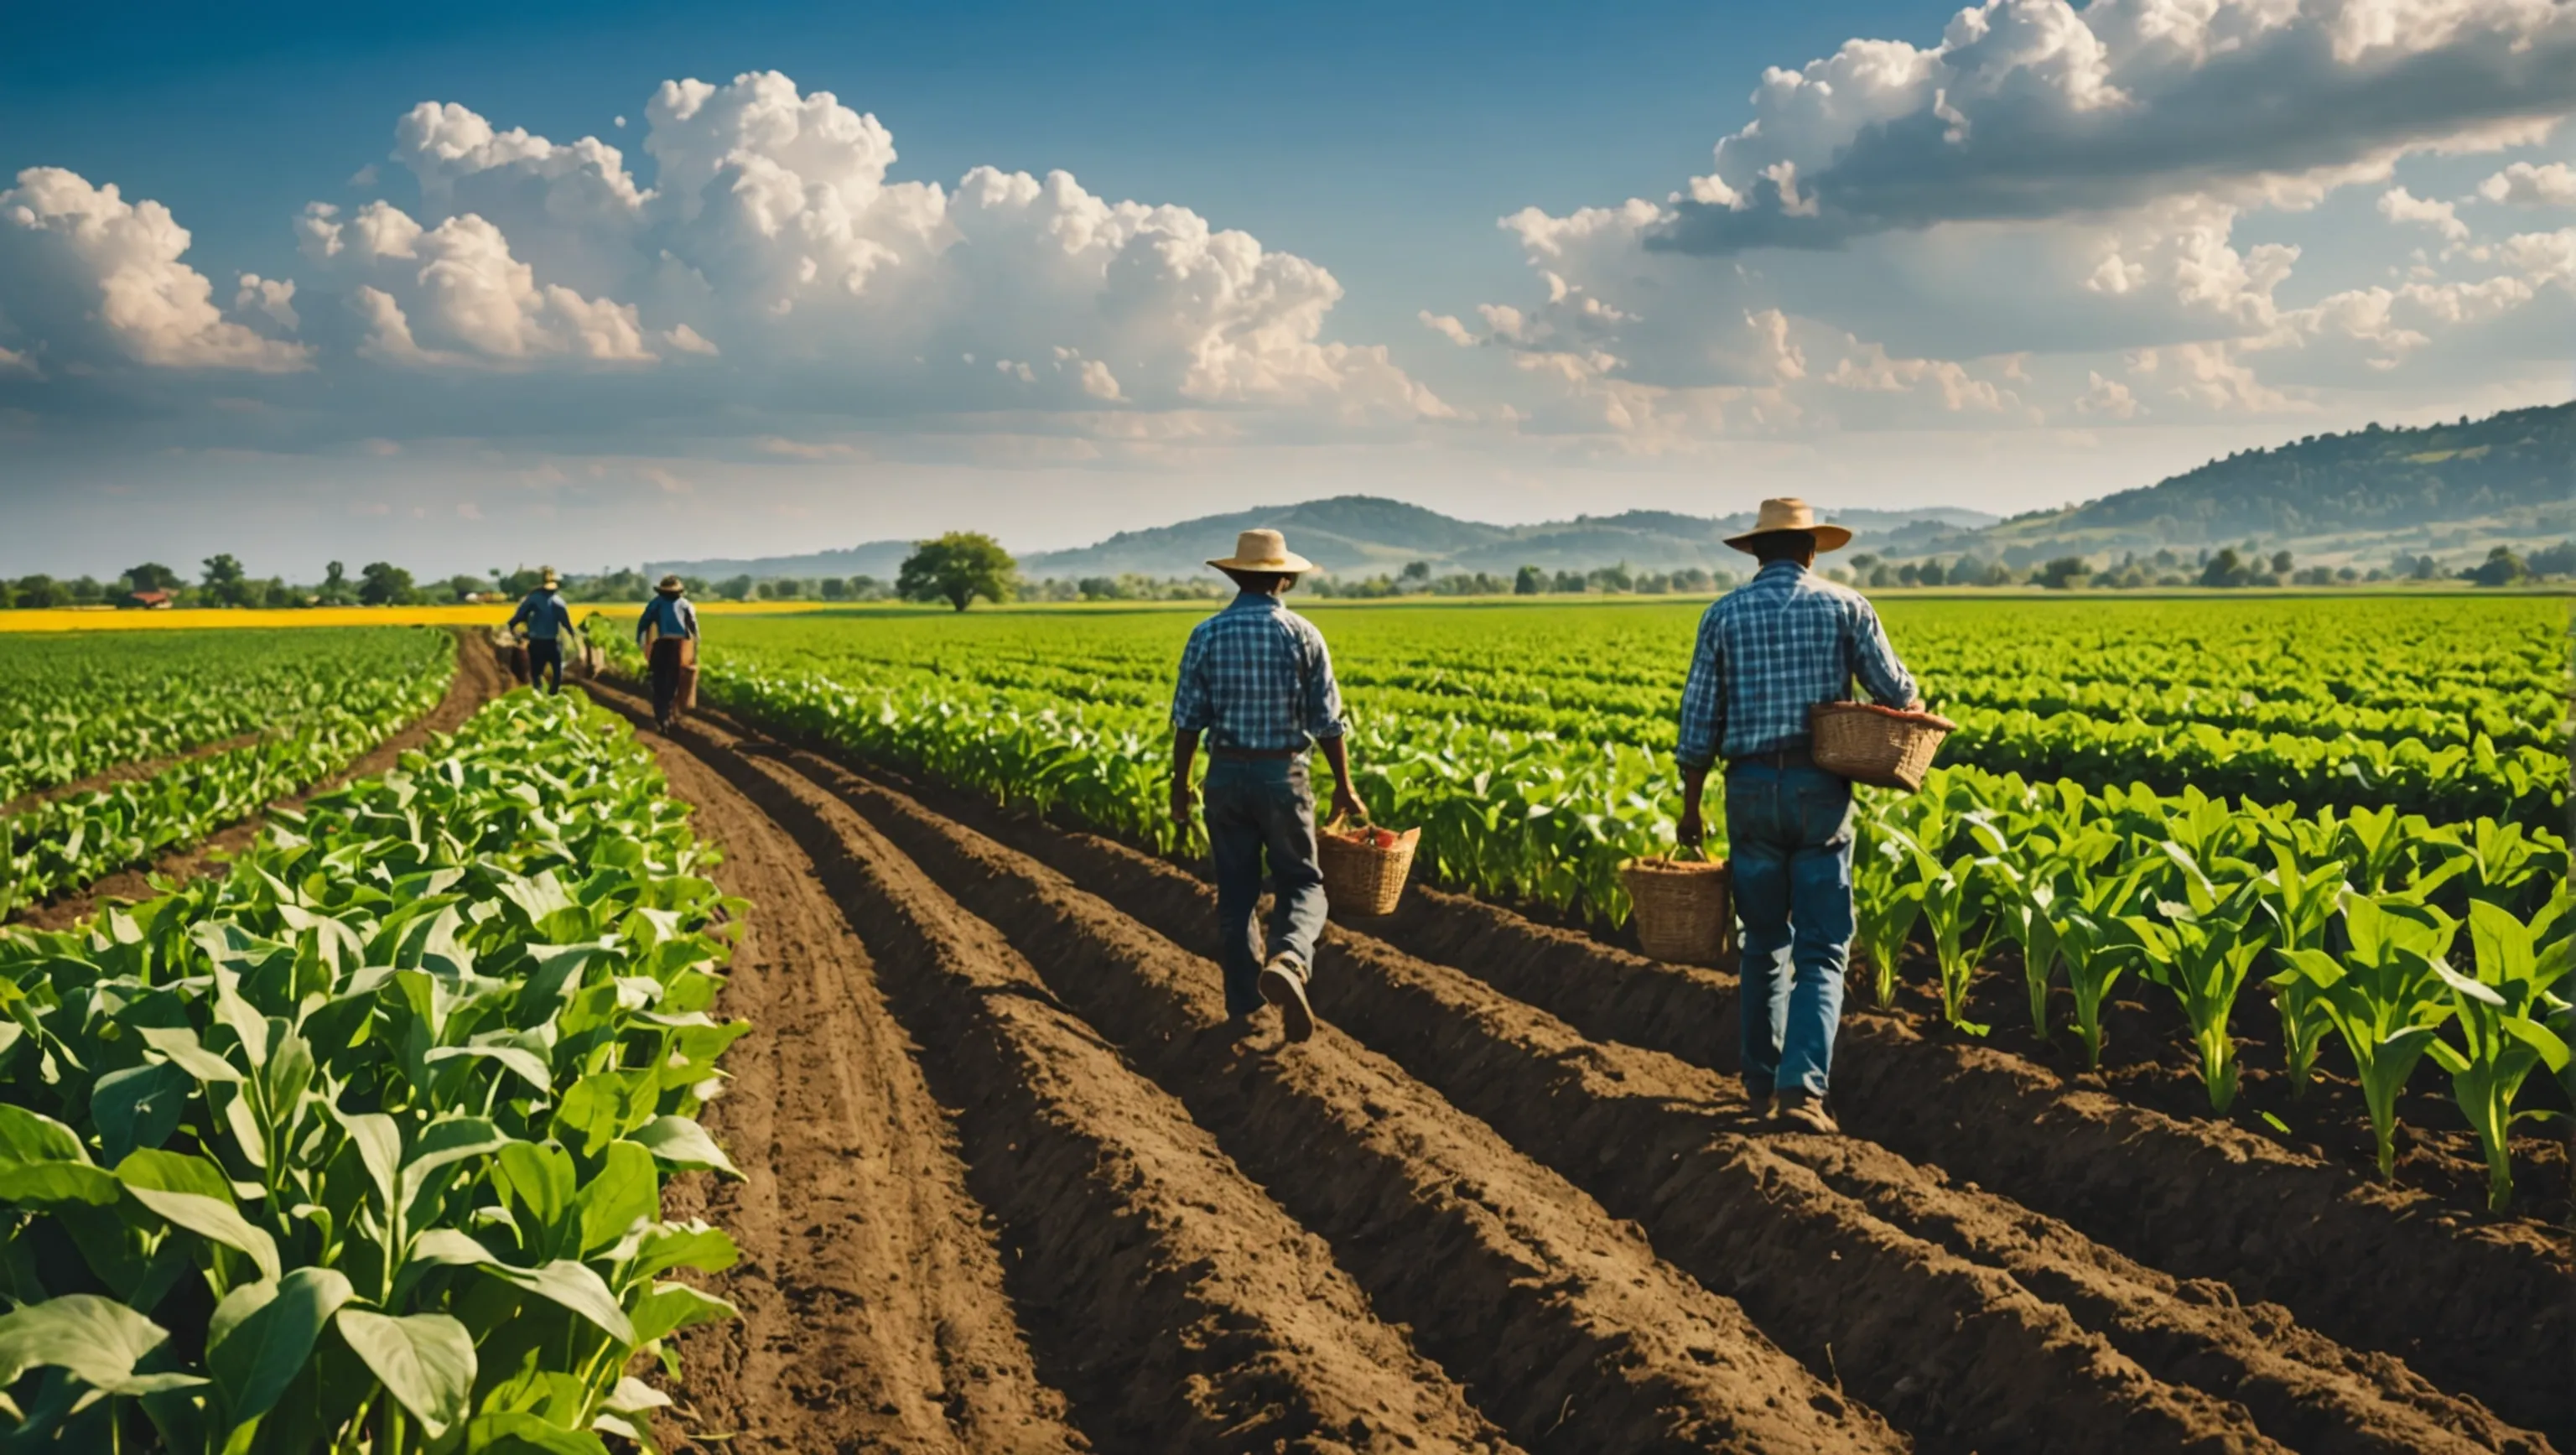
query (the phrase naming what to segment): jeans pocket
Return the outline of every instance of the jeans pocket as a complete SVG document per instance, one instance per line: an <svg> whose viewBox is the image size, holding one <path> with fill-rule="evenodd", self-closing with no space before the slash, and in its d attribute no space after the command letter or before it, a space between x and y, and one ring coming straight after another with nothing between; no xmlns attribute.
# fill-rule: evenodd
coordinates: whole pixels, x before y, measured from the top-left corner
<svg viewBox="0 0 2576 1455"><path fill-rule="evenodd" d="M1818 847L1830 846L1851 836L1854 796L1849 782L1819 774L1819 781L1800 785L1797 794L1799 825L1803 842Z"/></svg>

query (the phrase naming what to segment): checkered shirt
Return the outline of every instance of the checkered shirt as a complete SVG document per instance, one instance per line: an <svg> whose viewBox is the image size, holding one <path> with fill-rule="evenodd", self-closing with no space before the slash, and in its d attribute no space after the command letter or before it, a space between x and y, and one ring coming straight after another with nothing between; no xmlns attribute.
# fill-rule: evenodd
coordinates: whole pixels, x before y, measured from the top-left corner
<svg viewBox="0 0 2576 1455"><path fill-rule="evenodd" d="M1848 699L1855 674L1881 704L1902 707L1915 700L1917 685L1892 648L1874 611L1864 596L1786 560L1767 563L1750 583L1723 596L1704 612L1682 701L1676 760L1685 769L1707 769L1720 754L1729 759L1810 746L1808 708L1818 703Z"/></svg>
<svg viewBox="0 0 2576 1455"><path fill-rule="evenodd" d="M1240 593L1230 605L1194 627L1182 657L1172 710L1174 728L1205 730L1211 747L1256 751L1303 750L1310 740L1340 737L1348 730L1324 637L1312 623L1285 608L1275 596Z"/></svg>

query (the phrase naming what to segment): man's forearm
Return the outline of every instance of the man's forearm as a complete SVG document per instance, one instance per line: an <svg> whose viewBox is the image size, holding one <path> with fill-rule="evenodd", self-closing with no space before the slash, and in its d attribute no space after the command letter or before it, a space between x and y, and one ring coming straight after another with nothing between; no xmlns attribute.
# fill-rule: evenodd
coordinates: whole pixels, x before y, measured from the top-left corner
<svg viewBox="0 0 2576 1455"><path fill-rule="evenodd" d="M1685 812L1697 812L1702 806L1705 784L1709 768L1682 768L1682 801Z"/></svg>
<svg viewBox="0 0 2576 1455"><path fill-rule="evenodd" d="M1176 784L1188 784L1201 733L1199 729L1189 728L1175 729L1173 759L1174 763L1173 780Z"/></svg>
<svg viewBox="0 0 2576 1455"><path fill-rule="evenodd" d="M1347 739L1343 736L1334 736L1318 740L1318 745L1334 772L1337 782L1347 790L1351 787L1351 773L1348 757Z"/></svg>

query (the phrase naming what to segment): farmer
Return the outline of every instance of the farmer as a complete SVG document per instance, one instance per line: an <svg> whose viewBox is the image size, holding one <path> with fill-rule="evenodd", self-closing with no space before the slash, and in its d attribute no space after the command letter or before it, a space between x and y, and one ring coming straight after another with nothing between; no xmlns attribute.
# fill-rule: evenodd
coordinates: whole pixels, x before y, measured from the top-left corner
<svg viewBox="0 0 2576 1455"><path fill-rule="evenodd" d="M1265 1001L1280 1008L1284 1039L1302 1042L1315 1026L1306 993L1314 949L1327 915L1306 757L1310 739L1322 749L1336 776L1332 802L1335 815L1366 816L1352 789L1340 697L1323 634L1279 600L1313 564L1287 550L1279 531L1242 531L1233 556L1209 561L1240 588L1232 603L1194 628L1181 659L1172 712L1175 738L1171 809L1174 822L1188 826L1194 805L1190 768L1203 734L1208 740L1205 816L1216 876L1226 1005L1236 1029L1243 1029ZM1275 895L1264 963L1256 916L1265 852Z"/></svg>
<svg viewBox="0 0 2576 1455"><path fill-rule="evenodd" d="M693 666L699 628L693 605L685 598L685 586L679 575L667 575L657 584L655 597L645 605L635 631L638 645L647 652L653 708L657 726L666 732L675 713L683 666Z"/></svg>
<svg viewBox="0 0 2576 1455"><path fill-rule="evenodd" d="M506 627L515 631L524 625L531 686L536 686L541 676L552 673L548 690L552 695L560 692L563 667L561 634L572 629L573 624L568 608L559 593L559 578L553 567L541 567L541 584L524 598Z"/></svg>
<svg viewBox="0 0 2576 1455"><path fill-rule="evenodd" d="M1754 529L1726 542L1762 562L1752 581L1720 598L1703 615L1681 706L1676 757L1684 782L1679 842L1697 846L1705 835L1700 801L1713 760L1725 758L1724 803L1735 907L1742 924L1739 1001L1742 1075L1751 1101L1797 1127L1830 1134L1839 1130L1824 1106L1852 933L1852 794L1849 782L1815 766L1810 756L1809 708L1848 697L1855 675L1884 706L1916 706L1916 687L1865 597L1812 572L1815 555L1847 545L1850 530L1818 521L1802 499L1763 500Z"/></svg>

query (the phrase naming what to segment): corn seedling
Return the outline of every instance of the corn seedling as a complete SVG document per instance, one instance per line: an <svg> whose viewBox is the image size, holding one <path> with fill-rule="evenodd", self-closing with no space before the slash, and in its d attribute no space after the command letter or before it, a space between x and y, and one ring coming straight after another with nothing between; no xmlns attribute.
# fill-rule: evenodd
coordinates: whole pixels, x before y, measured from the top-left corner
<svg viewBox="0 0 2576 1455"><path fill-rule="evenodd" d="M2475 978L2456 973L2444 959L2431 962L2454 1002L2458 1042L2432 1039L2427 1052L2450 1076L2453 1096L2479 1138L2489 1171L2489 1207L2497 1212L2507 1209L2513 1192L2508 1134L2516 1119L2553 1114L2513 1108L2521 1085L2533 1069L2545 1065L2553 1074L2569 1067L2570 1051L2560 1034L2542 1021L2553 985L2568 973L2576 941L2561 938L2543 948L2536 947L2534 929L2491 903L2472 902L2468 923L2475 954Z"/></svg>
<svg viewBox="0 0 2576 1455"><path fill-rule="evenodd" d="M2325 1014L2353 1059L2362 1083L2383 1178L2393 1180L2396 1101L2415 1065L2430 1049L2437 1027L2451 1015L2448 989L2435 967L2452 940L2457 925L2435 910L2395 897L2347 895L2342 904L2350 950L2340 957L2313 948L2286 952L2292 964L2318 987Z"/></svg>

